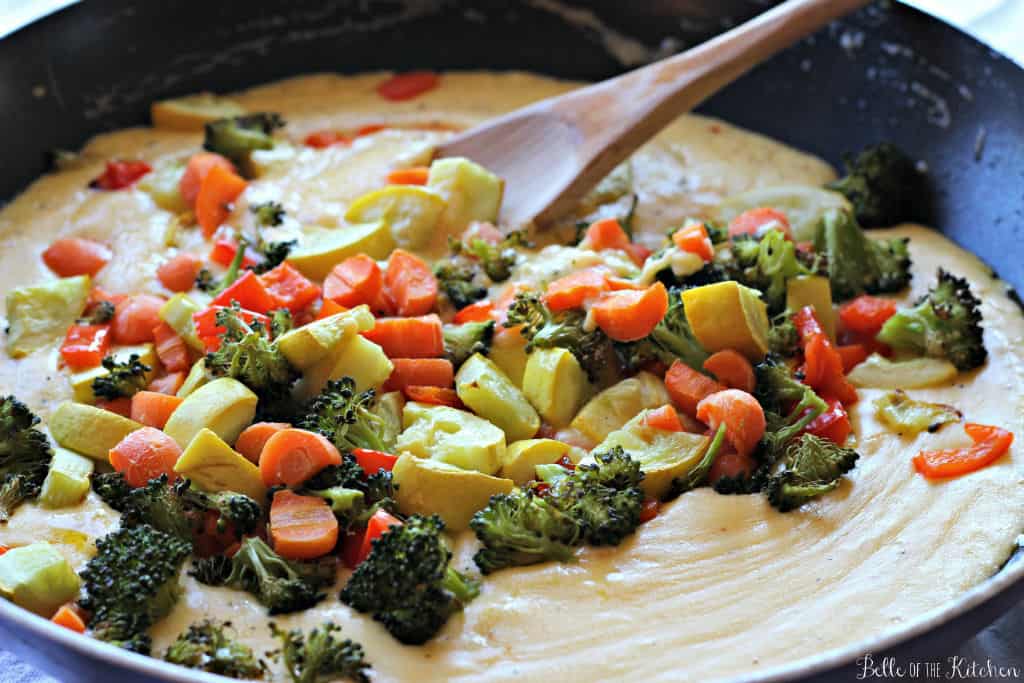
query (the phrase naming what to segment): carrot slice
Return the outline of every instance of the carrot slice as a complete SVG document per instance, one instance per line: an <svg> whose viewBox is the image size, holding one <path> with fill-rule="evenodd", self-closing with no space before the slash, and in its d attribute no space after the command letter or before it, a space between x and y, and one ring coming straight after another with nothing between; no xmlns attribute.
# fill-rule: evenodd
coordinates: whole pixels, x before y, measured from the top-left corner
<svg viewBox="0 0 1024 683"><path fill-rule="evenodd" d="M706 262L714 259L714 248L706 228L702 222L683 227L672 235L673 242L680 250L697 255Z"/></svg>
<svg viewBox="0 0 1024 683"><path fill-rule="evenodd" d="M163 429L171 415L184 400L180 397L147 390L138 392L131 397L131 410L130 415L131 419L144 425L159 429Z"/></svg>
<svg viewBox="0 0 1024 683"><path fill-rule="evenodd" d="M257 422L244 429L239 436L234 446L235 450L254 463L259 463L261 453L267 441L275 434L282 430L291 428L290 423L278 422Z"/></svg>
<svg viewBox="0 0 1024 683"><path fill-rule="evenodd" d="M247 188L247 182L232 170L227 169L220 165L214 165L202 180L195 204L196 219L207 238L213 235L217 228L225 222L230 214L232 202Z"/></svg>
<svg viewBox="0 0 1024 683"><path fill-rule="evenodd" d="M183 384L186 376L186 372L180 371L167 374L167 375L157 378L151 381L147 389L149 391L167 394L175 394Z"/></svg>
<svg viewBox="0 0 1024 683"><path fill-rule="evenodd" d="M74 608L73 603L67 603L60 607L51 619L52 622L69 629L77 633L84 633L86 629L86 625L83 619Z"/></svg>
<svg viewBox="0 0 1024 683"><path fill-rule="evenodd" d="M411 385L430 386L449 388L454 384L454 367L450 360L443 358L392 358L393 370L383 387L383 391L400 391Z"/></svg>
<svg viewBox="0 0 1024 683"><path fill-rule="evenodd" d="M426 185L428 180L429 168L424 166L413 167L393 170L389 172L386 179L388 184L405 185Z"/></svg>
<svg viewBox="0 0 1024 683"><path fill-rule="evenodd" d="M608 280L607 275L603 270L595 268L587 268L570 274L551 282L547 287L544 300L548 307L553 311L563 311L582 307L586 301L596 298L608 289Z"/></svg>
<svg viewBox="0 0 1024 683"><path fill-rule="evenodd" d="M862 295L840 307L839 314L843 327L847 331L862 335L873 337L877 335L886 321L896 313L898 307L894 301L868 295Z"/></svg>
<svg viewBox="0 0 1024 683"><path fill-rule="evenodd" d="M392 471L395 464L397 462L398 456L383 452L370 449L354 448L351 453L357 462L367 475L375 474L380 470Z"/></svg>
<svg viewBox="0 0 1024 683"><path fill-rule="evenodd" d="M437 280L430 267L424 260L413 254L401 249L396 249L390 254L384 280L385 286L393 299L399 316L416 316L428 314L434 307L439 291Z"/></svg>
<svg viewBox="0 0 1024 683"><path fill-rule="evenodd" d="M380 295L384 280L382 272L376 261L365 254L360 254L349 258L335 266L324 281L323 288L324 298L344 307L349 308L364 304L372 305Z"/></svg>
<svg viewBox="0 0 1024 683"><path fill-rule="evenodd" d="M337 543L339 532L338 521L325 500L321 497L298 495L287 489L275 492L270 508L268 529L275 549L281 556L288 559L305 560L321 557L331 552Z"/></svg>
<svg viewBox="0 0 1024 683"><path fill-rule="evenodd" d="M787 239L792 240L792 233L787 216L780 211L767 207L762 207L748 210L738 215L729 224L729 236L733 237L746 234L755 235L764 228L772 227L781 230L785 235Z"/></svg>
<svg viewBox="0 0 1024 683"><path fill-rule="evenodd" d="M362 334L368 339L381 346L388 358L435 358L444 356L443 330L440 318L435 313L427 316L399 318L377 318L374 328Z"/></svg>
<svg viewBox="0 0 1024 683"><path fill-rule="evenodd" d="M156 353L165 369L171 372L183 371L189 369L191 365L189 352L185 341L166 323L162 322L153 329L153 335Z"/></svg>
<svg viewBox="0 0 1024 683"><path fill-rule="evenodd" d="M676 359L667 371L664 381L667 390L671 399L683 412L692 417L696 416L697 404L708 396L727 388L713 379Z"/></svg>
<svg viewBox="0 0 1024 683"><path fill-rule="evenodd" d="M175 440L157 428L147 426L130 433L121 440L109 453L109 460L114 469L124 474L128 484L133 487L141 487L153 479L165 474L172 479L175 478L174 466L182 452Z"/></svg>
<svg viewBox="0 0 1024 683"><path fill-rule="evenodd" d="M403 388L403 392L408 400L423 403L434 405L441 405L461 409L465 407L457 393L454 389L432 386L428 386L408 385Z"/></svg>
<svg viewBox="0 0 1024 683"><path fill-rule="evenodd" d="M703 364L704 369L714 375L717 380L729 388L739 389L748 393L753 393L756 383L756 376L752 366L745 356L731 349L724 349L713 354L707 358Z"/></svg>
<svg viewBox="0 0 1024 683"><path fill-rule="evenodd" d="M377 91L380 96L391 101L402 101L411 99L437 87L440 82L440 76L436 73L429 71L413 71L393 76L378 85Z"/></svg>
<svg viewBox="0 0 1024 683"><path fill-rule="evenodd" d="M64 238L54 241L42 254L42 259L49 268L60 277L68 277L80 275L88 275L93 276L107 264L111 257L111 250L104 245L95 241L81 238Z"/></svg>
<svg viewBox="0 0 1024 683"><path fill-rule="evenodd" d="M235 167L227 158L215 153L203 151L193 155L189 160L179 184L179 193L188 205L194 206L198 196L203 181L213 167L220 167L228 171L235 172Z"/></svg>
<svg viewBox="0 0 1024 683"><path fill-rule="evenodd" d="M672 405L666 404L660 408L651 410L647 412L643 419L643 423L648 426L660 430L674 432L682 432L683 428L676 410Z"/></svg>
<svg viewBox="0 0 1024 683"><path fill-rule="evenodd" d="M727 389L707 396L698 404L696 417L709 426L710 430L717 430L720 424L725 424L726 428L725 438L735 449L738 454L748 456L753 452L766 430L766 419L762 408L757 400L749 393L736 389Z"/></svg>
<svg viewBox="0 0 1024 683"><path fill-rule="evenodd" d="M173 292L188 292L194 287L196 278L202 266L201 260L193 254L182 252L162 264L157 268L157 276L162 285Z"/></svg>
<svg viewBox="0 0 1024 683"><path fill-rule="evenodd" d="M114 317L112 323L112 330L114 341L120 344L140 344L146 342L153 341L153 331L162 321L159 315L159 311L166 301L162 298L146 294L141 294L126 298L116 305Z"/></svg>
<svg viewBox="0 0 1024 683"><path fill-rule="evenodd" d="M494 305L488 300L482 300L464 307L454 314L453 322L456 324L462 324L472 322L485 322L493 318Z"/></svg>
<svg viewBox="0 0 1024 683"><path fill-rule="evenodd" d="M296 486L304 482L328 466L340 464L342 460L338 449L322 435L301 429L288 428L278 431L267 440L260 454L259 465L262 481L268 486L282 485Z"/></svg>
<svg viewBox="0 0 1024 683"><path fill-rule="evenodd" d="M295 313L305 309L321 296L321 288L303 275L289 263L285 262L258 277L268 293L275 302L275 308L286 308Z"/></svg>
<svg viewBox="0 0 1024 683"><path fill-rule="evenodd" d="M922 451L913 458L915 469L924 476L931 479L960 476L980 469L994 462L1006 453L1012 445L1014 434L1002 428L974 423L966 423L963 429L973 441L973 446L964 448Z"/></svg>
<svg viewBox="0 0 1024 683"><path fill-rule="evenodd" d="M663 318L668 309L669 301L667 290L660 281L644 290L625 290L608 293L602 296L591 309L595 322L611 339L622 342L635 341L646 337Z"/></svg>

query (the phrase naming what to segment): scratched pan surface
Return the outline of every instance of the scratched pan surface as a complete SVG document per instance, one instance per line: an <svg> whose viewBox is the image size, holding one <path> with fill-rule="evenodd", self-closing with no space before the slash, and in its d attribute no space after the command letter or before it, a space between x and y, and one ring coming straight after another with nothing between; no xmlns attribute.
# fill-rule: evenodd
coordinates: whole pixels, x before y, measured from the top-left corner
<svg viewBox="0 0 1024 683"><path fill-rule="evenodd" d="M303 0L277 6L247 0L114 3L97 1L63 10L0 41L0 103L4 139L0 177L0 199L11 197L45 169L49 149L76 148L93 133L144 122L150 100L201 90L228 91L283 77L317 71L355 72L376 69L525 69L567 78L599 79L703 39L764 9L770 2L751 0L654 0L637 4L612 1L557 3L550 0L466 2L436 0L333 2ZM1021 243L1024 222L1024 71L960 32L909 8L879 4L831 27L753 71L700 109L839 163L843 154L879 140L894 140L927 165L933 183L930 195L919 202L918 215L979 255L1013 286L1024 286L1024 258L1007 246ZM1024 564L1018 552L997 575L958 599L882 637L761 674L757 680L831 681L856 677L855 659L866 652L915 660L941 659L1024 598ZM0 601L0 647L11 649L63 681L213 681L221 679L176 668L77 636Z"/></svg>

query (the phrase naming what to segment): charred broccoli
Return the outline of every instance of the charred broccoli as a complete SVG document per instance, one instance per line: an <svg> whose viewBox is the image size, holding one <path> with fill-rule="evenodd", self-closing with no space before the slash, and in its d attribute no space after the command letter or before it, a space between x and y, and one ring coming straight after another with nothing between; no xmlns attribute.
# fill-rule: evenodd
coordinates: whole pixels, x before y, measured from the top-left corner
<svg viewBox="0 0 1024 683"><path fill-rule="evenodd" d="M373 542L370 554L356 569L341 593L341 600L358 611L371 614L399 641L406 644L422 644L434 636L450 616L478 595L479 585L448 566L452 555L442 536L444 524L438 516L424 517L414 514L402 525L393 526Z"/></svg>
<svg viewBox="0 0 1024 683"><path fill-rule="evenodd" d="M327 500L335 514L346 528L352 525L363 526L378 509L383 509L393 514L397 513L397 506L394 500L395 490L391 471L382 470L368 476L350 453L344 453L342 464L327 467L302 485L300 493L319 496Z"/></svg>
<svg viewBox="0 0 1024 683"><path fill-rule="evenodd" d="M492 496L487 507L475 514L469 525L483 545L473 558L482 573L487 574L506 567L528 565L553 560L565 562L571 560L574 554L573 547L580 543L580 528L576 520L561 511L544 497L536 495L529 489L519 492Z"/></svg>
<svg viewBox="0 0 1024 683"><path fill-rule="evenodd" d="M750 237L734 240L729 249L721 251L718 262L724 269L729 278L760 291L770 313L780 313L786 306L787 281L791 278L815 273L799 257L793 242L787 239L781 230L773 229L758 238Z"/></svg>
<svg viewBox="0 0 1024 683"><path fill-rule="evenodd" d="M861 229L852 214L844 210L834 209L827 212L819 225L815 236L814 245L816 253L823 257L834 300L840 301L856 297L866 292L873 294L899 291L908 285L912 277L907 238L871 239Z"/></svg>
<svg viewBox="0 0 1024 683"><path fill-rule="evenodd" d="M154 623L168 614L180 596L179 571L192 549L192 544L147 525L123 528L96 541L97 553L81 571L82 593L79 604L92 615L89 626L96 638L148 655L152 643L146 632Z"/></svg>
<svg viewBox="0 0 1024 683"><path fill-rule="evenodd" d="M47 436L36 427L41 420L12 395L0 398L0 523L6 523L16 508L24 501L38 496L48 471L53 452Z"/></svg>
<svg viewBox="0 0 1024 683"><path fill-rule="evenodd" d="M256 656L251 648L237 641L231 631L231 622L220 623L210 620L205 620L189 626L169 647L164 656L165 661L179 665L237 679L262 678L266 667Z"/></svg>
<svg viewBox="0 0 1024 683"><path fill-rule="evenodd" d="M525 235L525 231L514 231L505 236L500 242L495 243L476 237L470 238L468 242L459 240L450 240L449 245L453 255L465 255L478 260L484 272L492 282L503 282L509 278L518 258L517 248L531 246Z"/></svg>
<svg viewBox="0 0 1024 683"><path fill-rule="evenodd" d="M322 626L312 629L307 637L299 630L281 631L271 622L270 627L272 634L282 642L281 653L286 670L294 683L317 683L347 678L360 683L370 683L366 671L371 666L365 661L363 647L350 639L339 640L334 637L342 629L332 622L325 622Z"/></svg>
<svg viewBox="0 0 1024 683"><path fill-rule="evenodd" d="M922 195L923 175L918 171L914 162L900 149L888 142L864 149L855 157L845 159L846 176L828 184L827 188L842 193L851 202L858 222L865 227L876 227L891 226L912 218L914 211L914 201Z"/></svg>
<svg viewBox="0 0 1024 683"><path fill-rule="evenodd" d="M940 268L937 275L937 284L911 308L901 310L886 321L876 339L896 349L948 360L961 371L971 370L984 364L988 353L983 340L982 315L979 309L980 302L971 291L969 284L965 279L957 277Z"/></svg>
<svg viewBox="0 0 1024 683"><path fill-rule="evenodd" d="M271 241L269 242L261 241L258 246L258 250L264 259L250 268L259 275L273 269L286 261L292 250L298 244L296 239L289 240Z"/></svg>
<svg viewBox="0 0 1024 683"><path fill-rule="evenodd" d="M260 112L241 116L219 119L206 124L205 128L204 149L217 153L233 161L238 167L245 169L249 164L250 156L253 151L271 149L274 145L273 132L286 124L278 113Z"/></svg>
<svg viewBox="0 0 1024 683"><path fill-rule="evenodd" d="M494 320L483 322L472 322L459 325L444 325L443 332L445 355L453 364L455 368L459 367L471 356L476 353L487 355L490 348L495 326Z"/></svg>
<svg viewBox="0 0 1024 683"><path fill-rule="evenodd" d="M322 434L340 450L345 451L355 448L362 448L387 452L391 444L386 442L384 436L388 431L382 417L371 410L376 395L372 389L361 392L356 391L354 379L343 376L340 380L331 380L306 409L306 415L299 422L299 427Z"/></svg>
<svg viewBox="0 0 1024 683"><path fill-rule="evenodd" d="M194 530L202 529L207 512L218 514L217 527L220 532L226 530L229 523L238 534L252 533L262 518L262 508L256 501L243 494L227 491L208 493L193 488L189 479L181 479L169 484L167 474L149 481L145 486L130 490L120 503L122 507L122 525L128 527L146 524L166 533L188 541L192 539Z"/></svg>
<svg viewBox="0 0 1024 683"><path fill-rule="evenodd" d="M281 225L285 215L285 211L283 207L279 202L273 201L268 201L256 204L250 206L250 210L255 216L256 220L260 226L267 227L275 227Z"/></svg>
<svg viewBox="0 0 1024 683"><path fill-rule="evenodd" d="M640 368L650 361L657 360L667 365L678 359L692 368L700 370L708 355L694 335L686 317L679 288L671 288L669 292L669 307L665 315L648 337L637 342L616 344L617 351L625 366L632 369Z"/></svg>
<svg viewBox="0 0 1024 683"><path fill-rule="evenodd" d="M98 473L94 472L91 476L90 481L93 491L109 506L119 512L123 512L127 507L129 497L133 489L127 482L123 474L115 471L115 472Z"/></svg>
<svg viewBox="0 0 1024 683"><path fill-rule="evenodd" d="M790 443L781 462L781 469L769 478L765 487L769 502L783 513L798 508L810 500L833 490L839 485L842 476L853 469L859 456L856 451L836 445L832 441L809 434L802 434Z"/></svg>
<svg viewBox="0 0 1024 683"><path fill-rule="evenodd" d="M151 371L151 367L141 362L139 355L132 353L126 362L119 362L112 356L105 357L102 361L102 367L109 372L92 380L92 390L97 398L112 400L123 397L130 397L147 387L147 373Z"/></svg>
<svg viewBox="0 0 1024 683"><path fill-rule="evenodd" d="M452 259L435 265L434 274L438 281L440 289L456 309L460 309L479 301L487 296L487 288L477 281L478 269L476 265L461 259Z"/></svg>

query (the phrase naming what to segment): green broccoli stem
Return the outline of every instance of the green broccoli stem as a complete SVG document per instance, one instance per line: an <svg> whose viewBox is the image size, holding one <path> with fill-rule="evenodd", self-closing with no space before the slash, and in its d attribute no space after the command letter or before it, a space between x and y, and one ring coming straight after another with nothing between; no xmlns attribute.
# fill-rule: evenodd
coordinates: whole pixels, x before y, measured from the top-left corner
<svg viewBox="0 0 1024 683"><path fill-rule="evenodd" d="M239 235L237 245L237 249L231 262L220 283L211 293L215 296L221 293L236 282L240 275L249 242L246 237Z"/></svg>
<svg viewBox="0 0 1024 683"><path fill-rule="evenodd" d="M449 565L441 582L442 588L452 593L458 603L460 609L478 596L480 588L479 583L471 580L467 577Z"/></svg>

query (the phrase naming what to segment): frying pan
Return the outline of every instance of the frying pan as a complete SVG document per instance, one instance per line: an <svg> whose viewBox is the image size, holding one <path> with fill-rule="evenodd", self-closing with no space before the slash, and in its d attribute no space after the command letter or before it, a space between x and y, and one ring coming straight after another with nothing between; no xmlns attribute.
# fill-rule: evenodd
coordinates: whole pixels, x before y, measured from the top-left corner
<svg viewBox="0 0 1024 683"><path fill-rule="evenodd" d="M277 7L246 0L166 0L142 3L92 2L67 8L0 41L0 108L3 112L4 147L0 178L0 198L9 198L46 170L48 150L77 148L90 136L101 131L144 123L149 101L201 90L228 91L284 77L319 71L355 72L379 69L524 69L574 79L602 79L667 51L694 44L765 9L771 2L751 0L683 0L560 2L541 0L466 2L451 0L292 1ZM1024 285L1024 261L1007 245L1020 243L1024 214L1024 70L955 29L907 7L881 2L833 25L758 68L701 107L702 111L780 140L839 164L843 154L882 140L896 141L927 168L932 190L916 206L917 216L980 256L1013 286ZM855 677L857 658L869 651L877 661L888 654L911 660L940 660L1024 597L1024 563L1017 555L996 575L959 598L880 637L758 674L756 680L829 681ZM0 600L0 643L62 679L106 681L221 681L79 637Z"/></svg>

